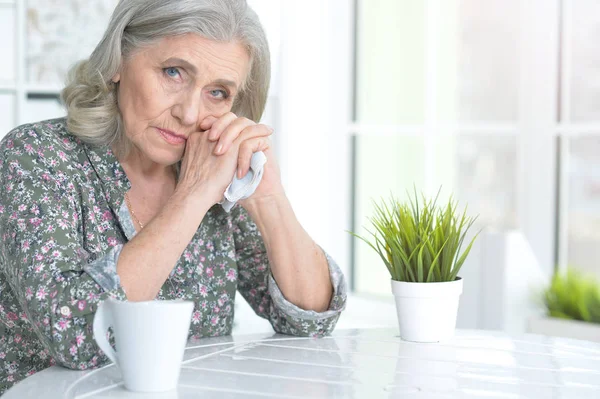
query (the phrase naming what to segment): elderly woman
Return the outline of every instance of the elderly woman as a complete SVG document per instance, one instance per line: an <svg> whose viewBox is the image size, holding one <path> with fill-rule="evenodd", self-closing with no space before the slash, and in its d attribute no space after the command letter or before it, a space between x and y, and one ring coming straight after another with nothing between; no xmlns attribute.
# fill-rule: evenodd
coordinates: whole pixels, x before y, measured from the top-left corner
<svg viewBox="0 0 600 399"><path fill-rule="evenodd" d="M121 0L102 39L89 59L75 66L62 94L68 117L20 126L4 137L0 149L0 393L27 376L55 364L81 370L102 365L107 361L92 337L92 319L99 303L108 297L131 301L186 299L195 303L189 336L198 337L231 334L235 294L238 289L258 315L269 320L277 333L320 336L331 332L345 303L345 283L337 265L320 249L299 224L286 197L269 140L272 128L258 123L265 105L270 73L267 40L255 13L241 0ZM267 159L263 177L254 194L227 213L219 203L233 177L247 174L253 152L263 151Z"/></svg>

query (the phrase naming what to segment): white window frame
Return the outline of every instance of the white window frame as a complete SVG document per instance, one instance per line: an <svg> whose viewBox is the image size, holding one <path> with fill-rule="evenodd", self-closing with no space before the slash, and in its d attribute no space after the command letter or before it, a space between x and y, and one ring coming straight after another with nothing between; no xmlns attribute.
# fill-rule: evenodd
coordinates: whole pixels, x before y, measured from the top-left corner
<svg viewBox="0 0 600 399"><path fill-rule="evenodd" d="M423 191L432 194L438 189L433 186L435 139L441 135L467 132L477 135L516 135L518 144L518 161L515 191L517 196L518 225L528 240L545 274L550 275L555 271L557 208L556 196L557 186L556 172L557 165L556 152L557 114L558 73L559 69L560 0L533 0L521 3L521 34L518 118L514 123L491 123L459 124L452 126L439 124L436 120L436 69L437 27L440 16L440 0L425 0L426 13L425 34L427 48L425 52L426 83L425 94L425 122L421 125L371 125L352 122L348 125L347 132L349 136L362 135L403 135L425 137L425 168L426 183ZM566 193L561 193L561 219L564 219L566 203L562 200ZM562 227L561 232L567 231Z"/></svg>
<svg viewBox="0 0 600 399"><path fill-rule="evenodd" d="M573 21L572 0L563 0L562 4L563 24L561 34L561 73L560 77L561 87L561 100L560 105L561 121L557 124L555 134L560 143L559 151L560 163L560 170L558 176L558 196L559 200L558 215L559 234L558 261L558 269L563 272L569 265L569 250L568 245L569 239L569 194L568 190L569 184L570 144L571 139L584 135L600 136L600 122L589 123L571 122L571 83L570 79L572 70L572 43Z"/></svg>

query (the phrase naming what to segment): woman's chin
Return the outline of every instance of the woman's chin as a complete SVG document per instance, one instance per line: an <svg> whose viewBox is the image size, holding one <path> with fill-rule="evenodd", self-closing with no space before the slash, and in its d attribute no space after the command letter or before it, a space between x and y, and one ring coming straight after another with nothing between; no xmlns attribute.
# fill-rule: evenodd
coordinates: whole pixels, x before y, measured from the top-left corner
<svg viewBox="0 0 600 399"><path fill-rule="evenodd" d="M158 150L160 151L155 151L151 154L149 158L156 163L162 165L166 166L170 166L175 164L179 162L183 157L183 153L176 152L172 151Z"/></svg>

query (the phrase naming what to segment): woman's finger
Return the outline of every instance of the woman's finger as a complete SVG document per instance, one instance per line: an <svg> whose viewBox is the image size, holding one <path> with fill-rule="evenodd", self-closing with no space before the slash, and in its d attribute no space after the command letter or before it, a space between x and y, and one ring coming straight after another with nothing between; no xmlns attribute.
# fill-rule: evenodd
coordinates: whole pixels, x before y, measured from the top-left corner
<svg viewBox="0 0 600 399"><path fill-rule="evenodd" d="M207 132L193 132L188 138L185 148L184 155L182 159L182 169L179 174L183 176L183 169L185 165L200 163L205 157L213 152L215 143L206 140Z"/></svg>
<svg viewBox="0 0 600 399"><path fill-rule="evenodd" d="M273 129L269 126L261 124L255 124L252 120L245 127L243 121L238 125L234 123L223 132L217 148L223 143L223 147L221 153L228 151L232 143L236 143L241 144L243 141L259 137L268 137L273 133ZM217 151L216 154L220 154Z"/></svg>
<svg viewBox="0 0 600 399"><path fill-rule="evenodd" d="M232 143L237 140L242 141L247 138L253 138L250 134L252 129L246 132L246 129L256 126L256 123L248 118L240 117L230 123L220 134L219 140L217 144L215 154L220 155L226 153L230 148ZM242 132L246 133L242 136Z"/></svg>
<svg viewBox="0 0 600 399"><path fill-rule="evenodd" d="M237 115L231 112L229 112L216 119L211 123L207 130L210 129L208 139L211 141L215 141L219 140L222 133L232 122L238 119ZM201 124L201 128L207 127L209 122L212 120L207 117Z"/></svg>
<svg viewBox="0 0 600 399"><path fill-rule="evenodd" d="M252 156L255 152L264 151L268 149L270 145L270 140L266 137L260 137L244 141L240 146L238 154L238 160L237 177L241 179L243 177L247 174L250 168L250 164Z"/></svg>
<svg viewBox="0 0 600 399"><path fill-rule="evenodd" d="M210 129L214 123L215 122L219 119L218 117L210 115L211 116L207 116L203 121L202 120L199 127L201 131L206 131Z"/></svg>

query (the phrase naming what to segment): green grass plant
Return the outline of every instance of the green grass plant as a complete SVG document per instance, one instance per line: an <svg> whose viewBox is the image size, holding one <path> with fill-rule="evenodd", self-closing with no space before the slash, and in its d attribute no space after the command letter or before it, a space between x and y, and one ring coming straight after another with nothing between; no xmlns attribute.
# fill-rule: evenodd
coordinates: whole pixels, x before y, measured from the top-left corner
<svg viewBox="0 0 600 399"><path fill-rule="evenodd" d="M461 251L467 233L477 218L467 217L467 209L459 213L457 202L451 198L446 204L438 207L437 202L440 194L439 190L434 200L428 199L422 194L420 200L415 190L414 197L409 196L409 200L403 202L393 196L387 201L383 199L374 203L375 214L368 219L374 231L366 229L370 236L369 238L350 233L362 240L378 253L385 264L393 280L398 281L427 283L428 282L447 282L455 280L478 234L474 236L462 252Z"/></svg>
<svg viewBox="0 0 600 399"><path fill-rule="evenodd" d="M543 300L549 316L558 318L584 321L596 323L600 323L600 284L597 280L578 271L570 267L565 273L556 273L553 277L550 284L543 293Z"/></svg>

